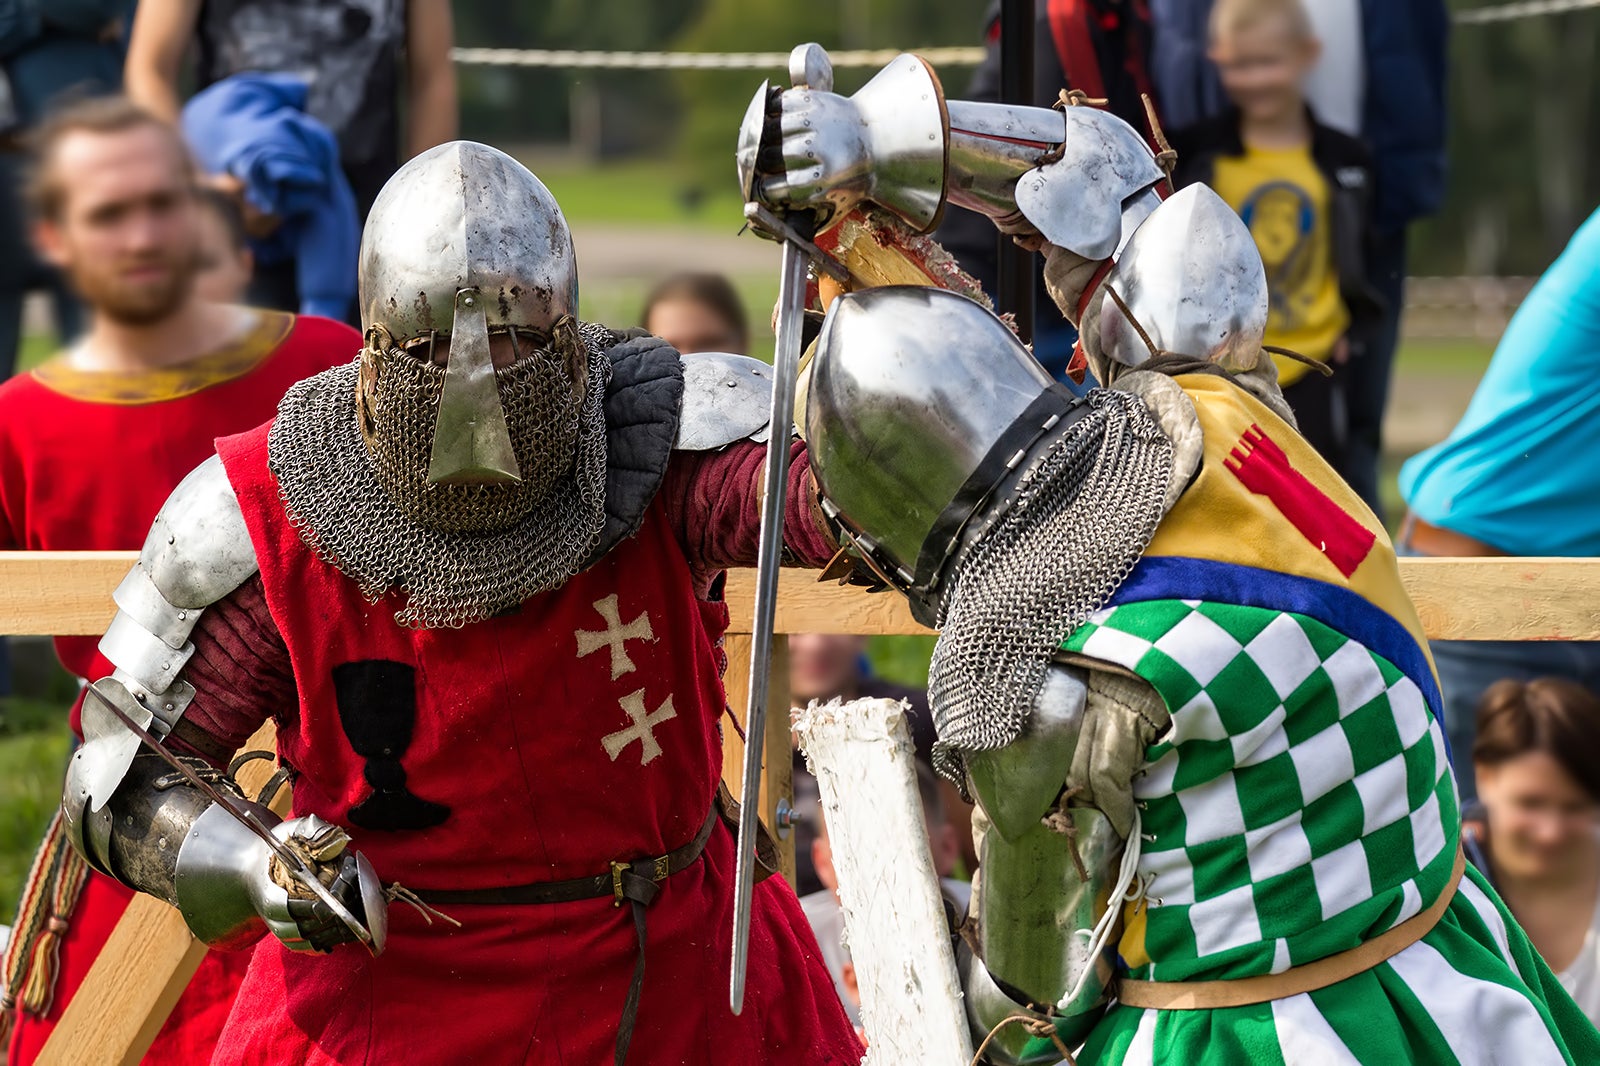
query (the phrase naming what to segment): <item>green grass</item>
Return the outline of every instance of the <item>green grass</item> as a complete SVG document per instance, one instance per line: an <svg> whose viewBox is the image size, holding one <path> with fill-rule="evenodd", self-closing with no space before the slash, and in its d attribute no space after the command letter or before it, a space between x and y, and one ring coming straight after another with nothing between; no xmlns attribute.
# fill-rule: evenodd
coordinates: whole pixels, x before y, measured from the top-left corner
<svg viewBox="0 0 1600 1066"><path fill-rule="evenodd" d="M1476 380L1487 366L1494 349L1493 343L1477 341L1454 341L1413 340L1403 342L1396 356L1396 379L1412 375L1441 376L1468 376Z"/></svg>
<svg viewBox="0 0 1600 1066"><path fill-rule="evenodd" d="M21 887L38 844L60 800L61 787L70 741L59 708L53 710L54 727L13 733L0 729L0 924L11 924L18 903Z"/></svg>
<svg viewBox="0 0 1600 1066"><path fill-rule="evenodd" d="M601 285L580 285L580 316L586 321L599 322L618 329L639 325L642 307L654 281L627 280ZM740 274L729 275L749 315L752 334L749 355L769 363L773 360L774 341L768 323L777 299L778 284L776 276Z"/></svg>
<svg viewBox="0 0 1600 1066"><path fill-rule="evenodd" d="M33 369L54 354L59 347L53 337L42 335L27 335L23 339L18 356L18 366L19 372Z"/></svg>
<svg viewBox="0 0 1600 1066"><path fill-rule="evenodd" d="M874 674L892 682L916 688L925 688L928 680L928 668L935 641L932 635L876 636L869 641L868 656Z"/></svg>
<svg viewBox="0 0 1600 1066"><path fill-rule="evenodd" d="M735 233L743 224L743 206L731 160L726 182L701 193L680 167L660 161L633 161L585 167L571 163L541 163L535 159L529 163L557 200L571 224L622 224L703 225Z"/></svg>

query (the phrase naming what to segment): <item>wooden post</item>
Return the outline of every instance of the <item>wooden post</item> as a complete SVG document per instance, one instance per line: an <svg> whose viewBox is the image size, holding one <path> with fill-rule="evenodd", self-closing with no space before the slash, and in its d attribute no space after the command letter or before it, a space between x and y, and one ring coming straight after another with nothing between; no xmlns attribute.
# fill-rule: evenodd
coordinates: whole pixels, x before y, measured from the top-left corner
<svg viewBox="0 0 1600 1066"><path fill-rule="evenodd" d="M783 633L776 637L771 660L772 676L769 681L763 762L764 769L760 793L761 817L778 846L782 874L793 884L795 880L794 834L778 823L777 810L780 802L791 808L793 804L792 758L787 644ZM724 681L733 714L742 728L748 720L747 707L748 678L752 637L748 633L728 634L723 644L730 662ZM736 797L742 786L745 742L724 722L723 749L723 777Z"/></svg>
<svg viewBox="0 0 1600 1066"><path fill-rule="evenodd" d="M1429 638L1460 640L1600 640L1600 559L1401 559L1400 574ZM127 1065L141 1058L203 954L171 908L142 895L135 900L65 1013L39 1061L47 1066L83 1063ZM772 827L779 798L792 799L787 650L781 635L796 632L905 634L929 632L912 619L902 597L818 584L810 574L788 570L781 577L767 730L762 815ZM109 596L136 557L128 552L25 553L0 551L0 633L80 635L103 633L115 611ZM735 624L725 640L730 663L727 686L736 716L742 723L751 637L738 629L753 615L753 574L738 571L729 575L726 594ZM737 792L744 752L736 734L727 728L724 746L724 776ZM793 839L783 842L785 873L793 879ZM240 775L268 774L272 767L256 762ZM271 739L258 733L249 746L264 747Z"/></svg>

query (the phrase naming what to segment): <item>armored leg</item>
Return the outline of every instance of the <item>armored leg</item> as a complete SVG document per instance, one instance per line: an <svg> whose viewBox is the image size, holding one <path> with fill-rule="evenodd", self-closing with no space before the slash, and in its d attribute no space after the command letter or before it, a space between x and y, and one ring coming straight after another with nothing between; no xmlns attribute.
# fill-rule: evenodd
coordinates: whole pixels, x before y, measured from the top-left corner
<svg viewBox="0 0 1600 1066"><path fill-rule="evenodd" d="M1098 1020L1112 973L1114 936L1101 951L1091 954L1091 933L1108 909L1123 842L1106 816L1092 807L1058 807L1084 721L1086 689L1079 671L1053 667L1025 734L1007 747L968 756L969 785L979 806L973 817L980 863L968 915L975 921L974 955L964 961L962 979L975 1045L1007 1019L1021 1013L1053 1026L1070 1047ZM985 1053L992 1063L1020 1066L1060 1062L1054 1041L1039 1038L1024 1025L1010 1024L995 1033Z"/></svg>

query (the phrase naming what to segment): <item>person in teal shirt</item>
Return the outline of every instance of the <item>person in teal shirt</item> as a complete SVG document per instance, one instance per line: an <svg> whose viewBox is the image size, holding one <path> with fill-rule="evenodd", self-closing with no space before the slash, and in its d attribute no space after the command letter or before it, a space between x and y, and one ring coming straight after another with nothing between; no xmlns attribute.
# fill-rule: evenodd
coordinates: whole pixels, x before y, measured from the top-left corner
<svg viewBox="0 0 1600 1066"><path fill-rule="evenodd" d="M1410 510L1401 532L1401 549L1420 555L1600 556L1600 214L1599 210L1581 226L1514 315L1464 416L1446 440L1412 458L1402 468L1398 484ZM1476 704L1487 686L1500 679L1563 675L1600 692L1600 642L1440 642L1432 643L1444 695L1446 724L1464 799L1473 797L1470 763Z"/></svg>

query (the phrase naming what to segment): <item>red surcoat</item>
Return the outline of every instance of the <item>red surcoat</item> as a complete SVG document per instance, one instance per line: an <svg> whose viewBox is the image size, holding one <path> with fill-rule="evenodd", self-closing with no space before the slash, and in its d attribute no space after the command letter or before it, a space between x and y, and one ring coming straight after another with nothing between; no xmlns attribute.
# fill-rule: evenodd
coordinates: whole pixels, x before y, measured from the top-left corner
<svg viewBox="0 0 1600 1066"><path fill-rule="evenodd" d="M50 551L138 549L161 506L180 480L213 452L215 437L241 431L271 418L284 392L295 382L353 359L362 344L358 332L345 325L324 319L267 312L243 336L190 364L136 373L79 373L59 359L0 384L0 548ZM8 1047L11 1066L27 1066L36 1058L134 893L112 879L90 872L59 948L59 968L51 1008L43 1018L27 1015L16 1018ZM207 1062L245 970L237 954L210 953L144 1059L163 1066ZM56 651L67 668L80 677L108 676L112 668L96 651L98 637L58 637Z"/></svg>
<svg viewBox="0 0 1600 1066"><path fill-rule="evenodd" d="M697 596L697 578L658 495L636 534L558 590L531 598L511 613L461 629L411 630L396 623L397 593L369 605L351 580L308 550L287 520L266 459L266 429L217 442L258 554L267 607L292 665L298 705L278 709L280 758L295 769L294 814L315 814L346 827L384 879L422 890L483 888L590 876L611 862L663 854L691 840L707 816L721 771L720 720L726 707L715 648L728 622L726 606ZM220 1063L609 1063L637 950L630 911L606 898L559 904L445 906L463 925L427 924L405 905L392 906L389 948L377 960L349 944L324 957L290 952L271 939L260 944L217 1056ZM739 1018L727 1009L734 846L719 822L699 862L668 878L649 910L645 978L630 1060L632 1064L854 1064L861 1054L796 898L782 878L769 878L755 893L747 1003ZM399 806L374 793L409 793ZM415 726L395 730L395 715Z"/></svg>

